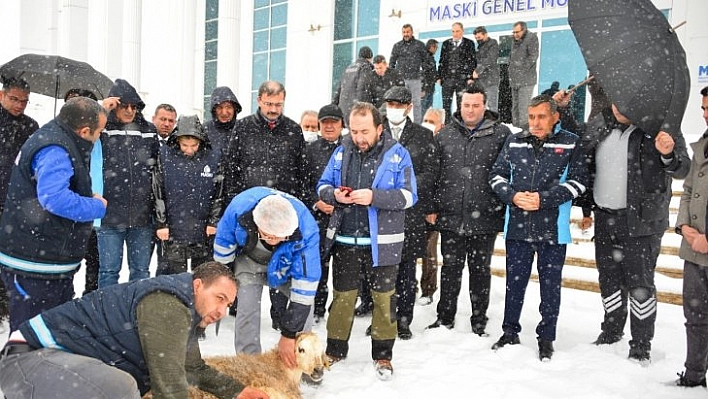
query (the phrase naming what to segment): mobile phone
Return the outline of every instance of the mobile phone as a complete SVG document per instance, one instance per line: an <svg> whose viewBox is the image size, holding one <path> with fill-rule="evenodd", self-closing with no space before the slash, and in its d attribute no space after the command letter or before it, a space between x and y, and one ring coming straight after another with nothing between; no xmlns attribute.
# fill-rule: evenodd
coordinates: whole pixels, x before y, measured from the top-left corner
<svg viewBox="0 0 708 399"><path fill-rule="evenodd" d="M340 191L345 193L345 196L347 196L354 190L350 187L344 186L339 186L338 188Z"/></svg>

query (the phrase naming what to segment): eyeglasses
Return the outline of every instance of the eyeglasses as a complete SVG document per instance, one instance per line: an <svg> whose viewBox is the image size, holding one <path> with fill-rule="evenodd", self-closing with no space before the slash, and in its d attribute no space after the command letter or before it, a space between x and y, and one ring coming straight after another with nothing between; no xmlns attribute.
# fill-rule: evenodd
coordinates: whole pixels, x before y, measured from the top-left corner
<svg viewBox="0 0 708 399"><path fill-rule="evenodd" d="M265 107L269 107L282 108L284 105L284 103L282 102L277 103L262 101L264 102L262 102Z"/></svg>
<svg viewBox="0 0 708 399"><path fill-rule="evenodd" d="M289 236L284 237L280 237L273 235L272 235L262 232L259 228L257 233L260 240L269 241L281 242L289 240Z"/></svg>
<svg viewBox="0 0 708 399"><path fill-rule="evenodd" d="M124 109L132 108L134 110L138 109L136 108L138 107L134 104L128 103L120 103L118 106L119 108Z"/></svg>
<svg viewBox="0 0 708 399"><path fill-rule="evenodd" d="M15 96L7 96L10 102L19 104L24 105L26 105L30 103L29 99L21 99Z"/></svg>

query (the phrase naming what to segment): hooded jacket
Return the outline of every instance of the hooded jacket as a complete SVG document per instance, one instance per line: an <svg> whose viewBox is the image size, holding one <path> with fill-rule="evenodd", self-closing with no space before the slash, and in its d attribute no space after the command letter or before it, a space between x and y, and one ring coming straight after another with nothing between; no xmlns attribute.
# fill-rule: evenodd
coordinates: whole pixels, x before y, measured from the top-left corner
<svg viewBox="0 0 708 399"><path fill-rule="evenodd" d="M206 243L206 226L216 226L222 207L222 176L220 163L222 152L212 149L208 138L197 116L194 116L183 116L179 119L176 130L171 134L166 145L161 147L153 178L153 191L155 198L155 212L157 228L170 228L170 241L181 244ZM193 137L200 140L199 150L192 156L187 156L180 150L179 137Z"/></svg>
<svg viewBox="0 0 708 399"><path fill-rule="evenodd" d="M509 129L498 120L498 114L488 110L479 126L473 130L467 128L461 120L459 111L454 114L451 122L441 129L436 139L440 149L440 173L436 193L436 205L438 212L436 225L439 230L450 231L460 235L495 234L503 230L504 212L504 204L493 191L488 181L490 171L507 138L511 134Z"/></svg>
<svg viewBox="0 0 708 399"><path fill-rule="evenodd" d="M242 107L233 91L228 87L225 86L215 87L211 95L211 113L212 119L205 124L206 135L211 143L212 148L216 150L223 151L226 149L231 133L236 122L237 115L242 111ZM234 116L230 121L224 122L219 121L216 114L216 107L221 103L226 101L231 102L234 108Z"/></svg>
<svg viewBox="0 0 708 399"><path fill-rule="evenodd" d="M121 102L136 104L137 110L134 120L128 124L118 121L114 110L110 112L105 130L101 133L103 195L108 202L106 215L101 221L101 226L122 228L145 227L151 225L154 211L154 199L152 193L152 170L156 162L159 145L155 126L144 118L141 112L145 105L134 88L126 80L118 79L109 92L109 96L119 97Z"/></svg>
<svg viewBox="0 0 708 399"><path fill-rule="evenodd" d="M404 238L405 210L411 208L418 200L416 182L410 155L404 147L393 139L388 132L382 132L378 145L382 146L371 188L373 192L372 203L366 207L370 234L373 266L383 266L398 265L401 261ZM350 175L349 166L358 149L352 140L351 136L347 135L342 139L342 143L333 153L317 186L319 197L325 202L335 207L326 233L323 258L326 258L334 243L344 215L348 208L337 202L334 196L334 189L348 184L347 179Z"/></svg>
<svg viewBox="0 0 708 399"><path fill-rule="evenodd" d="M373 65L367 59L359 58L353 63L346 67L340 78L340 84L332 99L332 103L339 106L342 110L346 121L348 122L349 115L352 105L357 101L363 101L358 97L363 91L364 80L369 73L373 73Z"/></svg>

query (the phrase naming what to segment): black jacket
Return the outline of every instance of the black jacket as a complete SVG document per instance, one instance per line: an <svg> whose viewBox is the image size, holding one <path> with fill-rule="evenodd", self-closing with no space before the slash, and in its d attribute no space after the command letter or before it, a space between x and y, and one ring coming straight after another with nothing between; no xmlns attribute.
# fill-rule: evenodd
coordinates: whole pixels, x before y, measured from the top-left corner
<svg viewBox="0 0 708 399"><path fill-rule="evenodd" d="M228 144L229 138L236 121L237 115L243 109L236 96L230 88L225 86L215 87L211 95L211 113L212 119L205 123L204 127L212 148L220 151L224 151ZM225 123L218 120L216 114L216 106L225 101L230 101L233 105L235 111L233 119Z"/></svg>
<svg viewBox="0 0 708 399"><path fill-rule="evenodd" d="M153 179L153 190L155 197L155 209L157 228L169 228L169 241L181 244L204 244L207 238L205 230L206 226L216 226L223 207L222 185L223 177L221 169L221 151L212 149L208 137L202 135L201 128L183 132L177 129L170 137L167 144L161 147ZM180 149L177 138L184 135L192 136L201 140L199 149L193 156L187 157Z"/></svg>
<svg viewBox="0 0 708 399"><path fill-rule="evenodd" d="M276 125L271 132L267 121L258 110L256 113L237 121L228 148L224 163L226 203L230 203L235 196L246 189L257 186L267 186L290 194L300 199L307 199L306 190L307 171L305 169L305 142L299 124L283 115L279 118Z"/></svg>
<svg viewBox="0 0 708 399"><path fill-rule="evenodd" d="M453 42L452 38L445 40L442 45L438 67L438 76L442 82L448 79L472 79L472 73L476 67L476 54L474 42L471 40L463 37L459 45L456 47Z"/></svg>
<svg viewBox="0 0 708 399"><path fill-rule="evenodd" d="M434 68L434 63L430 63L429 53L424 43L412 37L411 41L402 40L394 44L391 54L389 63L389 67L397 70L403 75L404 79L419 79L429 70Z"/></svg>
<svg viewBox="0 0 708 399"><path fill-rule="evenodd" d="M0 252L7 255L24 261L42 264L62 264L79 263L84 256L87 244L92 228L92 222L79 222L56 215L43 208L40 204L37 192L37 184L32 167L32 162L38 151L49 146L59 146L67 152L74 172L68 183L71 191L83 197L92 197L92 192L89 171L89 158L93 143L82 139L65 123L56 119L43 126L37 133L31 136L22 147L18 163L11 177L5 212L2 216L2 227L0 231ZM60 272L48 270L32 272L33 276L41 275L50 278L65 277ZM26 270L32 270L28 264Z"/></svg>
<svg viewBox="0 0 708 399"><path fill-rule="evenodd" d="M33 119L27 115L23 114L18 117L11 115L4 107L0 106L0 214L2 214L9 181L14 162L18 154L21 147L30 135L39 128L38 123Z"/></svg>
<svg viewBox="0 0 708 399"><path fill-rule="evenodd" d="M405 227L405 240L403 252L403 259L424 257L426 252L427 240L425 216L434 212L435 206L434 200L436 183L439 171L440 160L438 154L438 146L433 137L432 132L408 118L400 137L399 142L409 152L413 165L417 187L418 201L413 207L406 210ZM390 123L384 119L384 128L390 133Z"/></svg>
<svg viewBox="0 0 708 399"><path fill-rule="evenodd" d="M306 145L306 169L308 173L307 183L307 193L308 197L303 201L312 211L316 221L321 230L327 227L329 219L329 215L313 208L315 203L320 199L316 191L316 187L329 160L333 152L341 142L341 137L334 142L328 141L321 137L315 141Z"/></svg>
<svg viewBox="0 0 708 399"><path fill-rule="evenodd" d="M384 103L384 95L389 88L396 86L405 86L405 82L403 77L399 71L388 67L383 76L379 76L375 71L368 72L364 78L359 97L359 101L372 103L379 109Z"/></svg>
<svg viewBox="0 0 708 399"><path fill-rule="evenodd" d="M488 183L489 173L510 132L508 128L498 121L498 115L491 111L486 111L484 119L479 128L473 133L461 122L459 112L455 113L451 122L442 129L436 137L440 150L440 172L436 194L436 203L438 211L437 226L439 230L451 231L461 235L494 234L502 231L504 222L504 204L493 191Z"/></svg>
<svg viewBox="0 0 708 399"><path fill-rule="evenodd" d="M627 215L630 236L637 237L663 233L669 225L669 203L672 195L671 178L681 179L685 178L689 172L691 161L688 155L685 140L682 134L673 135L675 145L671 161L667 166L662 162L661 155L655 147L655 137L637 128L630 133L628 148ZM598 144L608 137L613 129L613 122L606 113L597 115L588 122L586 126L580 128L583 132L581 145L586 153L590 176L594 179L595 171L595 154Z"/></svg>
<svg viewBox="0 0 708 399"><path fill-rule="evenodd" d="M154 198L152 194L152 170L156 162L159 146L155 126L144 118L141 111L145 106L135 89L123 80L118 79L108 95L120 97L122 102L137 104L139 109L132 123L125 124L118 121L114 110L110 112L105 129L100 136L103 155L103 175L104 197L108 203L106 215L101 221L101 226L110 227L126 228L151 226L154 209Z"/></svg>

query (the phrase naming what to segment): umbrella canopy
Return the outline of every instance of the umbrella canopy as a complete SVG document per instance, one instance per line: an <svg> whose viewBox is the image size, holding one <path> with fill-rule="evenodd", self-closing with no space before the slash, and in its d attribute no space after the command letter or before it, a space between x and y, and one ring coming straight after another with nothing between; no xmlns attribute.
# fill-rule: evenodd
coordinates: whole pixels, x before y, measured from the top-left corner
<svg viewBox="0 0 708 399"><path fill-rule="evenodd" d="M569 2L569 23L579 45L590 73L605 91L621 113L648 134L655 135L661 129L673 135L680 131L680 126L687 104L690 85L690 79L684 50L665 16L648 0L578 0Z"/></svg>
<svg viewBox="0 0 708 399"><path fill-rule="evenodd" d="M59 56L53 55L24 54L6 63L0 67L0 76L3 80L12 77L22 77L29 83L31 92L62 99L68 90L77 88L90 90L100 99L104 99L113 84L110 79L87 63Z"/></svg>

